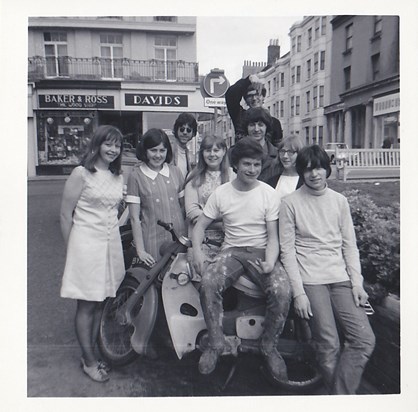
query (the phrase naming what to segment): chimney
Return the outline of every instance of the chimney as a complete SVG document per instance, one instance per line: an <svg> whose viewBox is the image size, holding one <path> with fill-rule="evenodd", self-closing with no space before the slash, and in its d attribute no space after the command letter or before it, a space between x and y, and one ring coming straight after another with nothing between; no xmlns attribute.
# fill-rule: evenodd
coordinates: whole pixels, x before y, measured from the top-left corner
<svg viewBox="0 0 418 412"><path fill-rule="evenodd" d="M267 65L272 65L276 60L280 58L280 52L279 39L271 39L268 48Z"/></svg>

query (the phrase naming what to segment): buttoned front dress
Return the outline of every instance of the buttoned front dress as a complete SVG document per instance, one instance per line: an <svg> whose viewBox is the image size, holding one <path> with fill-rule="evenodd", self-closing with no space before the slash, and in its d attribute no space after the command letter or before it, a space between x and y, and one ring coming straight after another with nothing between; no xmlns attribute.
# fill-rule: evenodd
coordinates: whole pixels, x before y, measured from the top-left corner
<svg viewBox="0 0 418 412"><path fill-rule="evenodd" d="M109 170L92 173L83 167L78 165L83 181L83 188L73 215L73 223L68 242L66 261L61 290L61 297L79 299L89 301L102 301L108 297L114 297L124 277L125 271L122 247L117 217L118 207L123 195L123 177L112 174Z"/></svg>
<svg viewBox="0 0 418 412"><path fill-rule="evenodd" d="M144 243L145 251L150 254L157 260L161 257L159 249L164 242L172 240L170 233L156 223L159 220L168 223L172 223L176 232L181 235L186 235L184 215L179 199L184 196L183 191L184 178L179 168L173 165L164 164L162 170L158 173L150 169L145 163L141 163L133 168L128 180L128 191L126 199L127 203L136 203L140 205L140 217Z"/></svg>

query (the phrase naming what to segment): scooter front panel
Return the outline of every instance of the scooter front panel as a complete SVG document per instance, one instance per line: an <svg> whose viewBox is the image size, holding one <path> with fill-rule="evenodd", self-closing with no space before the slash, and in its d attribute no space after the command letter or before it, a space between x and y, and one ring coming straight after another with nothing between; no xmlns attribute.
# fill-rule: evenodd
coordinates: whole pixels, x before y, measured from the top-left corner
<svg viewBox="0 0 418 412"><path fill-rule="evenodd" d="M181 286L177 280L179 273L188 273L187 260L187 253L179 253L173 263L170 269L166 274L163 280L162 287L162 292L163 304L167 322L171 336L174 348L179 359L186 353L193 351L196 347L196 340L198 335L201 331L206 329L202 308L200 302L200 297L199 293L191 281Z"/></svg>

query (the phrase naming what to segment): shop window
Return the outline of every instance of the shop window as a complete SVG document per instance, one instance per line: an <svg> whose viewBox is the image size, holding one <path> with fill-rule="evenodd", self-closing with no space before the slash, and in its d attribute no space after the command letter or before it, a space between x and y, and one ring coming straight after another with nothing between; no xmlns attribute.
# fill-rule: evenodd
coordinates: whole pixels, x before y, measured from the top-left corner
<svg viewBox="0 0 418 412"><path fill-rule="evenodd" d="M177 46L177 37L173 36L166 36L163 35L155 37L155 58L157 62L155 77L158 80L175 81L177 77L176 74Z"/></svg>
<svg viewBox="0 0 418 412"><path fill-rule="evenodd" d="M101 74L103 78L123 78L123 68L122 64L123 52L123 38L121 34L100 34L101 52Z"/></svg>
<svg viewBox="0 0 418 412"><path fill-rule="evenodd" d="M64 76L64 77L69 75L68 59L67 44L67 32L44 32L44 46L46 62L46 75L49 77L57 77Z"/></svg>
<svg viewBox="0 0 418 412"><path fill-rule="evenodd" d="M37 122L37 132L38 160L40 165L78 165L87 148L90 137L93 131L93 122L90 114L84 114L79 112L63 113L50 113L46 112L38 115Z"/></svg>

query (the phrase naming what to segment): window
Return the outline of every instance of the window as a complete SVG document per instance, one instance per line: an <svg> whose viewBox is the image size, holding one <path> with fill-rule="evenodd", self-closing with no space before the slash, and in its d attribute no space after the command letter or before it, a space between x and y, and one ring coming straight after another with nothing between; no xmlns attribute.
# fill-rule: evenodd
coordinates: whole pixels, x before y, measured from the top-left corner
<svg viewBox="0 0 418 412"><path fill-rule="evenodd" d="M284 87L284 73L280 73L280 86L283 87Z"/></svg>
<svg viewBox="0 0 418 412"><path fill-rule="evenodd" d="M273 88L272 93L274 94L276 92L277 86L277 80L275 76L273 79L272 86Z"/></svg>
<svg viewBox="0 0 418 412"><path fill-rule="evenodd" d="M317 106L318 96L318 88L316 85L313 89L313 109L315 109L319 106Z"/></svg>
<svg viewBox="0 0 418 412"><path fill-rule="evenodd" d="M291 111L290 116L292 117L294 116L294 112L295 98L294 96L291 96L291 105L290 103Z"/></svg>
<svg viewBox="0 0 418 412"><path fill-rule="evenodd" d="M291 72L291 83L292 85L295 84L296 72L296 67L292 67Z"/></svg>
<svg viewBox="0 0 418 412"><path fill-rule="evenodd" d="M296 37L292 37L291 41L292 45L291 48L292 46L292 54L295 54L296 50Z"/></svg>
<svg viewBox="0 0 418 412"><path fill-rule="evenodd" d="M310 143L309 139L310 139L309 127L305 127L305 137L306 145L309 145Z"/></svg>
<svg viewBox="0 0 418 412"><path fill-rule="evenodd" d="M154 16L154 21L172 22L176 22L177 21L177 17L171 16Z"/></svg>
<svg viewBox="0 0 418 412"><path fill-rule="evenodd" d="M344 68L344 80L345 90L346 90L350 89L351 85L351 66L347 66L349 67Z"/></svg>
<svg viewBox="0 0 418 412"><path fill-rule="evenodd" d="M374 35L380 34L382 30L382 16L374 16Z"/></svg>
<svg viewBox="0 0 418 412"><path fill-rule="evenodd" d="M307 80L310 79L311 75L311 59L307 60Z"/></svg>
<svg viewBox="0 0 418 412"><path fill-rule="evenodd" d="M282 100L278 103L280 103L280 117L283 118L284 116L284 101Z"/></svg>
<svg viewBox="0 0 418 412"><path fill-rule="evenodd" d="M373 81L377 79L379 75L380 69L380 53L377 53L371 57L372 71L372 77Z"/></svg>
<svg viewBox="0 0 418 412"><path fill-rule="evenodd" d="M308 32L308 47L309 49L312 45L312 28L309 28L307 34Z"/></svg>
<svg viewBox="0 0 418 412"><path fill-rule="evenodd" d="M315 73L318 72L319 55L319 54L317 51L314 55L314 71Z"/></svg>
<svg viewBox="0 0 418 412"><path fill-rule="evenodd" d="M353 26L353 24L352 23L345 27L346 39L346 46L345 51L347 52L351 51L352 47Z"/></svg>
<svg viewBox="0 0 418 412"><path fill-rule="evenodd" d="M113 34L109 33L100 35L101 51L101 74L103 78L122 78L123 76L122 57L123 59L123 43L122 34Z"/></svg>
<svg viewBox="0 0 418 412"><path fill-rule="evenodd" d="M296 116L300 115L300 96L296 96L295 101L295 114Z"/></svg>
<svg viewBox="0 0 418 412"><path fill-rule="evenodd" d="M271 92L271 81L268 81L267 86L267 96L270 96Z"/></svg>
<svg viewBox="0 0 418 412"><path fill-rule="evenodd" d="M276 108L276 103L273 103L273 116L276 117L277 117Z"/></svg>
<svg viewBox="0 0 418 412"><path fill-rule="evenodd" d="M306 113L309 113L310 111L310 91L307 91L306 94Z"/></svg>
<svg viewBox="0 0 418 412"><path fill-rule="evenodd" d="M320 20L318 17L315 21L315 39L318 39L320 35Z"/></svg>
<svg viewBox="0 0 418 412"><path fill-rule="evenodd" d="M69 72L68 68L67 55L67 32L44 32L44 46L46 62L46 66L47 76L68 76Z"/></svg>
<svg viewBox="0 0 418 412"><path fill-rule="evenodd" d="M324 70L325 68L325 51L321 51L320 54L320 70Z"/></svg>
<svg viewBox="0 0 418 412"><path fill-rule="evenodd" d="M177 37L173 36L168 36L163 35L155 37L155 58L157 61L157 66L155 75L157 80L164 80L173 81L177 79L176 72L177 48Z"/></svg>
<svg viewBox="0 0 418 412"><path fill-rule="evenodd" d="M323 126L318 126L318 145L322 146L323 142Z"/></svg>
<svg viewBox="0 0 418 412"><path fill-rule="evenodd" d="M315 144L317 143L317 130L316 126L313 126L312 129L312 143Z"/></svg>
<svg viewBox="0 0 418 412"><path fill-rule="evenodd" d="M300 35L298 36L297 37L297 52L301 52L301 46L302 36Z"/></svg>
<svg viewBox="0 0 418 412"><path fill-rule="evenodd" d="M324 17L321 17L321 35L326 35L326 22L327 24L326 16L322 16Z"/></svg>
<svg viewBox="0 0 418 412"><path fill-rule="evenodd" d="M324 86L319 86L319 107L323 107L324 105Z"/></svg>
<svg viewBox="0 0 418 412"><path fill-rule="evenodd" d="M301 73L301 66L296 66L296 83L300 83Z"/></svg>

